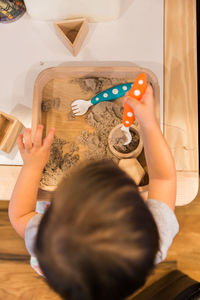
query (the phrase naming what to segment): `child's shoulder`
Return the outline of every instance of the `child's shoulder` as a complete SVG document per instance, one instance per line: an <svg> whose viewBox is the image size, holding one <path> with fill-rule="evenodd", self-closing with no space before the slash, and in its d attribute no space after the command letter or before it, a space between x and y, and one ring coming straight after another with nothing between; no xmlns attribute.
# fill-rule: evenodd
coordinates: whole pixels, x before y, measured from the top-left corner
<svg viewBox="0 0 200 300"><path fill-rule="evenodd" d="M34 253L34 244L38 230L39 225L43 216L43 213L38 213L32 217L28 223L26 227L24 239L26 248L29 253L31 256L35 256Z"/></svg>
<svg viewBox="0 0 200 300"><path fill-rule="evenodd" d="M40 223L44 213L48 207L49 207L50 203L49 201L37 201L36 206L36 210L37 214L32 217L28 223L26 227L25 234L25 239L24 237L25 243L26 248L32 257L33 255L34 257L34 244L36 237L38 229Z"/></svg>
<svg viewBox="0 0 200 300"><path fill-rule="evenodd" d="M174 238L177 234L179 231L179 225L178 221L174 212L168 205L161 201L153 199L148 199L146 202L147 205L152 214L158 229L160 239L159 243L159 247L160 249L156 257L156 259L155 263L157 264L159 263L166 258L168 250L170 247L172 243Z"/></svg>

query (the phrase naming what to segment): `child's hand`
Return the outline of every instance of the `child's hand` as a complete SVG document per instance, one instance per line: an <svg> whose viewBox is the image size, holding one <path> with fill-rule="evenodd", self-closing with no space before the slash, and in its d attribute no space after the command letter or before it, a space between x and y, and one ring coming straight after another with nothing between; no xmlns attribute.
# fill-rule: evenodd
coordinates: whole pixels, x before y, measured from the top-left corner
<svg viewBox="0 0 200 300"><path fill-rule="evenodd" d="M17 141L18 147L24 163L24 166L28 166L39 170L43 170L49 158L50 152L50 147L52 143L54 138L55 130L54 128L51 129L46 137L42 143L43 127L44 129L43 125L38 125L34 138L32 143L31 134L31 129L26 128L24 136L24 143L23 140L23 136L22 132L19 136Z"/></svg>
<svg viewBox="0 0 200 300"><path fill-rule="evenodd" d="M130 105L133 109L136 117L142 127L147 127L156 122L155 109L154 99L152 86L148 84L147 88L145 93L140 101L131 97L125 96L124 101L124 103L126 103Z"/></svg>

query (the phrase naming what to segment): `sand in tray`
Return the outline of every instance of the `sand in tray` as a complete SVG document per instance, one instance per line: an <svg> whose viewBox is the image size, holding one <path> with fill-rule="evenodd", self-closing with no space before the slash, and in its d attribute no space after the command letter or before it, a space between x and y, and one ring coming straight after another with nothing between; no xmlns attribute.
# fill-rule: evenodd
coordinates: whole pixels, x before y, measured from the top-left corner
<svg viewBox="0 0 200 300"><path fill-rule="evenodd" d="M90 160L110 158L117 163L119 160L110 152L108 144L108 136L113 127L114 127L122 122L122 116L123 108L113 102L103 102L94 106L90 111L85 117L86 122L97 130L95 132L91 133L85 130L82 131L80 136L78 136L75 142L70 144L70 149L68 153L64 154L63 151L63 147L68 141L55 137L54 141L51 148L50 157L48 162L45 168L42 176L41 183L45 185L57 185L58 182L63 173L70 172L70 169L78 164L80 160L79 154L78 152L80 143L88 148L84 153L84 160Z"/></svg>
<svg viewBox="0 0 200 300"><path fill-rule="evenodd" d="M109 158L118 163L119 159L117 158L110 152L108 144L108 137L110 132L114 127L122 122L122 118L123 108L117 104L113 102L103 102L94 106L90 111L85 117L85 119L88 124L96 129L93 133L83 130L80 136L78 136L75 142L69 144L70 148L66 154L63 153L63 146L68 143L67 141L56 137L55 138L51 148L50 157L48 162L44 170L41 181L42 184L48 186L56 186L63 175L67 173L70 174L70 170L80 162L79 151L79 145L81 144L88 147L86 151L85 149L84 156L84 160L97 160L102 159ZM121 145L123 139L118 141L120 149L120 151L127 151L124 153L130 152L138 146L139 141L139 137L133 131L133 140L131 145L125 146ZM143 164L145 159L143 154L142 158ZM140 162L140 157L138 159Z"/></svg>
<svg viewBox="0 0 200 300"><path fill-rule="evenodd" d="M80 135L76 138L75 142L70 144L70 149L68 153L64 154L63 151L63 147L68 141L55 137L53 144L52 143L50 158L44 170L41 181L45 185L56 185L64 173L70 173L70 170L80 162L79 151L79 145L81 144L87 147L84 153L84 160L92 160L109 158L118 163L119 159L117 158L110 152L108 144L108 137L111 130L118 124L122 123L123 107L113 102L102 102L90 108L89 112L85 116L85 121L91 126L95 128L95 132L92 133L85 130L82 131ZM73 79L72 82L78 83L86 94L90 91L96 94L100 92L109 86L113 86L127 81L121 78L87 77L89 78ZM48 113L48 111L52 110L66 111L66 104L58 98L55 99L44 99L42 102L42 111ZM77 117L74 116L72 112L68 112L68 118L70 121L75 122Z"/></svg>

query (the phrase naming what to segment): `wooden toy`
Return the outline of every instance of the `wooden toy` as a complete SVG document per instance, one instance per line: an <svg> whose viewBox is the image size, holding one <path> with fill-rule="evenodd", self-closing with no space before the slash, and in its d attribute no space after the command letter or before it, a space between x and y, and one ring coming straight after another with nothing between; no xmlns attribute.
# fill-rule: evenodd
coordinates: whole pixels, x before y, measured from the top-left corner
<svg viewBox="0 0 200 300"><path fill-rule="evenodd" d="M0 111L0 150L5 152L8 153L10 152L17 138L23 127L23 125L18 119L13 116L12 116Z"/></svg>
<svg viewBox="0 0 200 300"><path fill-rule="evenodd" d="M139 156L142 151L143 147L143 142L141 138L140 132L138 127L133 124L129 127L137 134L138 134L139 138L139 143L137 147L137 148L132 151L128 153L122 153L116 150L116 149L113 144L112 139L113 139L113 135L115 135L115 131L122 127L122 124L119 124L113 128L110 133L108 139L108 143L110 151L117 157L120 159L125 158L123 159L131 158L135 157L135 158Z"/></svg>
<svg viewBox="0 0 200 300"><path fill-rule="evenodd" d="M75 57L78 53L87 34L89 30L88 26L88 22L86 18L81 18L79 19L73 19L64 21L56 22L54 24L58 36L62 41L66 47L67 47Z"/></svg>
<svg viewBox="0 0 200 300"><path fill-rule="evenodd" d="M145 170L143 169L141 165L136 158L132 158L130 159L124 159L120 160L119 165L119 167L123 170L133 179L137 186L138 185L139 185L145 174Z"/></svg>

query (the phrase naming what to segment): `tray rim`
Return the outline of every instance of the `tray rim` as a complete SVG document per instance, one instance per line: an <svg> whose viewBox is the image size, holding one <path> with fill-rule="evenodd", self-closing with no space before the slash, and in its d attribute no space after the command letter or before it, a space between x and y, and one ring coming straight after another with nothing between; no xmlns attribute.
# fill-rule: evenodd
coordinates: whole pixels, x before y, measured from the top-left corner
<svg viewBox="0 0 200 300"><path fill-rule="evenodd" d="M81 73L87 74L88 73L118 73L130 73L134 69L138 69L138 74L142 72L146 73L154 80L155 84L155 98L157 101L156 110L156 114L159 121L160 121L160 88L158 79L154 72L147 68L136 66L96 66L79 66L70 66L54 67L48 68L40 72L37 77L35 81L33 94L32 115L32 135L34 135L37 125L41 120L41 108L40 110L41 105L42 91L45 86L48 82L56 77L63 77L69 74L76 74L80 78L84 78Z"/></svg>
<svg viewBox="0 0 200 300"><path fill-rule="evenodd" d="M47 83L55 78L59 78L66 77L67 74L71 76L75 75L79 78L84 78L87 74L106 73L110 74L122 73L131 74L134 68L134 73L138 72L137 76L143 72L150 76L154 82L154 91L156 103L156 113L158 121L160 122L160 88L158 79L154 72L147 68L136 66L79 66L68 66L54 67L48 68L40 72L35 80L33 96L32 115L32 135L34 136L37 126L41 120L41 108L42 92ZM58 186L45 186L40 183L40 189L48 191L54 191ZM147 186L139 187L140 191L143 192L147 191Z"/></svg>

